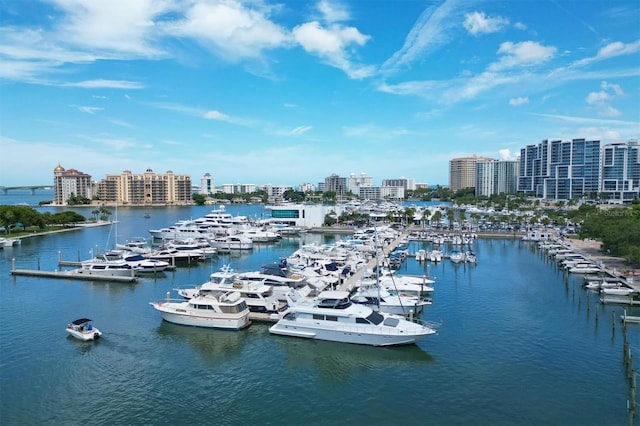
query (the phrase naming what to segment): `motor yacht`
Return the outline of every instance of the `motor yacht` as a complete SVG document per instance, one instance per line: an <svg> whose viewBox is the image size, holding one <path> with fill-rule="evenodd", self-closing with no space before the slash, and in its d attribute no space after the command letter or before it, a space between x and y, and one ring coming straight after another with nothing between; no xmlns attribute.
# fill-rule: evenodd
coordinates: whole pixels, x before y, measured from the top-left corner
<svg viewBox="0 0 640 426"><path fill-rule="evenodd" d="M434 328L426 324L421 324L409 321L399 316L375 311L364 305L354 303L350 300L348 291L325 291L321 293L313 300L300 297L293 291L289 294L288 307L276 324L269 328L271 334L374 346L385 346L413 344L423 338L436 332Z"/></svg>
<svg viewBox="0 0 640 426"><path fill-rule="evenodd" d="M249 309L245 301L237 291L219 291L219 292L196 296L188 300L172 300L167 292L167 301L149 302L155 309L160 312L164 320L175 324L210 328L229 329L236 330L244 328L250 325L249 314Z"/></svg>

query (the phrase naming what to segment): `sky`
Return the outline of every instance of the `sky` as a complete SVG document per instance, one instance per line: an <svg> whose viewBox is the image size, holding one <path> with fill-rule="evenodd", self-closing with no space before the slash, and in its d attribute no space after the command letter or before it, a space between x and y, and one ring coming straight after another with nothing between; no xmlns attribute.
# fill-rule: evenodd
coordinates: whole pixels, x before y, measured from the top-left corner
<svg viewBox="0 0 640 426"><path fill-rule="evenodd" d="M474 155L515 160L521 148L548 139L598 139L604 144L640 139L640 3L636 0L486 0L279 0L0 0L0 186L52 184L54 168L59 164L91 175L95 181L124 171L189 174L195 186L206 172L213 176L216 184L297 185L322 182L329 175L367 174L379 186L383 179L409 178L418 183L448 185L449 159Z"/></svg>

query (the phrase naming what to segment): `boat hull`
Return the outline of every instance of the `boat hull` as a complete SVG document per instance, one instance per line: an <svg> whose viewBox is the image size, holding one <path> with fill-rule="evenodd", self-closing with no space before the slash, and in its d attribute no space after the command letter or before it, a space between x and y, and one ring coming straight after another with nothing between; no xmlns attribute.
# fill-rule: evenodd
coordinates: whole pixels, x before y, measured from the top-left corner
<svg viewBox="0 0 640 426"><path fill-rule="evenodd" d="M373 346L385 346L408 345L413 344L430 334L434 334L431 332L427 332L417 335L418 334L407 335L391 333L375 332L373 327L361 327L363 328L345 326L338 330L318 327L308 327L298 323L294 324L281 320L269 329L270 333L279 335L337 342Z"/></svg>
<svg viewBox="0 0 640 426"><path fill-rule="evenodd" d="M94 328L91 330L83 332L84 331L75 330L71 328L67 328L67 332L73 337L80 340L85 341L97 340L103 335L98 329Z"/></svg>
<svg viewBox="0 0 640 426"><path fill-rule="evenodd" d="M150 304L161 313L162 317L165 321L180 325L219 329L238 330L246 327L251 324L247 313L239 316L225 316L212 314L207 316L203 315L196 315L188 310L173 307L171 303L165 303L159 302Z"/></svg>

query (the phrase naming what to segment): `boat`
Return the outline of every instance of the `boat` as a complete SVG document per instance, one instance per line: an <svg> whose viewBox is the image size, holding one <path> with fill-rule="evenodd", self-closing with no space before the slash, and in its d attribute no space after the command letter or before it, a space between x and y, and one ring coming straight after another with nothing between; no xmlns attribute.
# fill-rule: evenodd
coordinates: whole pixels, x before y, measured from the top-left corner
<svg viewBox="0 0 640 426"><path fill-rule="evenodd" d="M262 281L250 281L237 279L237 275L228 265L224 265L219 272L215 272L210 275L210 280L194 288L175 289L183 298L188 299L199 296L218 293L222 291L238 291L247 304L251 312L273 313L278 312L283 305L274 294L272 286L266 284Z"/></svg>
<svg viewBox="0 0 640 426"><path fill-rule="evenodd" d="M351 298L353 302L368 306L373 310L393 314L406 316L414 314L418 315L423 311L426 306L431 304L430 300L425 298L411 295L406 295L396 292L391 293L386 287L373 280L362 280Z"/></svg>
<svg viewBox="0 0 640 426"><path fill-rule="evenodd" d="M218 236L212 239L212 246L216 248L220 252L226 252L238 250L253 250L253 241L249 238L243 235L239 234L233 234L235 235Z"/></svg>
<svg viewBox="0 0 640 426"><path fill-rule="evenodd" d="M302 298L293 291L289 295L288 306L279 321L268 329L271 334L304 338L374 346L388 346L413 344L429 335L436 333L435 329L426 324L422 324L409 321L399 316L375 311L364 305L354 303L350 300L348 291L323 291L314 299Z"/></svg>
<svg viewBox="0 0 640 426"><path fill-rule="evenodd" d="M110 260L106 255L98 255L97 257L81 262L81 267L74 270L74 273L85 275L112 276L116 276L133 277L136 273L136 268L130 265L122 259Z"/></svg>
<svg viewBox="0 0 640 426"><path fill-rule="evenodd" d="M465 262L469 263L473 263L473 264L477 263L477 257L475 253L471 250L470 249L466 251L465 250L464 257Z"/></svg>
<svg viewBox="0 0 640 426"><path fill-rule="evenodd" d="M80 340L86 341L99 339L102 335L101 331L93 326L91 322L93 320L86 318L81 318L73 321L66 326L66 331L72 336Z"/></svg>
<svg viewBox="0 0 640 426"><path fill-rule="evenodd" d="M453 250L450 254L450 261L456 264L462 262L464 259L464 255L461 251L457 250Z"/></svg>
<svg viewBox="0 0 640 426"><path fill-rule="evenodd" d="M147 219L151 217L149 213L146 213L142 216Z"/></svg>
<svg viewBox="0 0 640 426"><path fill-rule="evenodd" d="M220 291L205 295L198 295L188 300L172 300L168 291L166 301L149 302L155 309L160 312L164 320L175 324L200 327L237 330L250 326L249 309L245 301L237 291Z"/></svg>
<svg viewBox="0 0 640 426"><path fill-rule="evenodd" d="M202 255L198 253L181 251L171 248L161 248L142 255L146 258L165 261L174 266L187 266L196 264L203 259Z"/></svg>
<svg viewBox="0 0 640 426"><path fill-rule="evenodd" d="M12 238L0 237L0 249L5 247L7 248L22 244L21 243L21 239L19 238Z"/></svg>
<svg viewBox="0 0 640 426"><path fill-rule="evenodd" d="M142 254L128 252L124 251L113 250L107 252L104 254L105 258L111 261L124 261L132 268L134 268L136 275L151 273L158 273L165 270L171 266L168 262L161 260L145 258Z"/></svg>
<svg viewBox="0 0 640 426"><path fill-rule="evenodd" d="M129 252L142 254L151 252L152 250L148 245L146 240L141 237L136 237L135 239L129 240L124 243L116 243L115 245L116 249L125 251L129 251Z"/></svg>

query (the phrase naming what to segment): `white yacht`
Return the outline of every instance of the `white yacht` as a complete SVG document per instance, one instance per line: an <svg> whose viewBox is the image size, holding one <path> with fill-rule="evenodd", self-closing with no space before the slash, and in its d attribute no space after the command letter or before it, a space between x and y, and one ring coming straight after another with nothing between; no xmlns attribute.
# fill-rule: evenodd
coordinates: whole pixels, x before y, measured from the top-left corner
<svg viewBox="0 0 640 426"><path fill-rule="evenodd" d="M160 312L164 320L176 324L201 327L238 330L250 326L249 313L249 308L239 292L220 292L196 296L186 301L182 300L178 301L170 299L167 292L167 301L149 302L153 307Z"/></svg>
<svg viewBox="0 0 640 426"><path fill-rule="evenodd" d="M194 288L175 289L183 298L188 299L195 297L218 293L222 291L238 291L247 304L251 312L275 313L284 306L273 293L273 286L265 284L264 281L250 281L238 279L236 274L228 265L224 265L219 272L215 272L210 275L210 280Z"/></svg>
<svg viewBox="0 0 640 426"><path fill-rule="evenodd" d="M212 239L212 246L215 247L218 252L226 252L238 250L253 250L253 241L249 238L240 234L233 234L235 235L218 236Z"/></svg>
<svg viewBox="0 0 640 426"><path fill-rule="evenodd" d="M136 268L130 265L122 259L111 260L106 256L100 255L92 259L81 262L81 268L74 270L75 273L85 275L110 276L116 276L133 277L136 273Z"/></svg>
<svg viewBox="0 0 640 426"><path fill-rule="evenodd" d="M149 259L138 253L127 252L127 251L114 250L105 253L104 257L110 261L125 261L129 266L135 270L135 274L138 275L150 273L158 273L163 271L170 267L170 264L166 261L154 259Z"/></svg>
<svg viewBox="0 0 640 426"><path fill-rule="evenodd" d="M363 305L352 303L349 297L349 293L344 291L324 291L312 300L302 298L292 292L289 298L289 306L277 323L269 329L270 333L279 335L357 344L377 346L384 346L414 344L419 340L436 332L433 328L425 324L410 322L399 316L374 311L368 307Z"/></svg>
<svg viewBox="0 0 640 426"><path fill-rule="evenodd" d="M431 304L430 300L423 297L402 294L397 292L392 293L383 285L378 283L374 280L363 280L358 285L357 289L351 298L353 302L365 305L376 311L407 316L412 314L419 315L427 305Z"/></svg>

